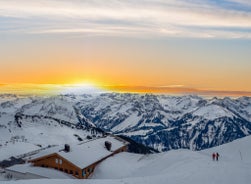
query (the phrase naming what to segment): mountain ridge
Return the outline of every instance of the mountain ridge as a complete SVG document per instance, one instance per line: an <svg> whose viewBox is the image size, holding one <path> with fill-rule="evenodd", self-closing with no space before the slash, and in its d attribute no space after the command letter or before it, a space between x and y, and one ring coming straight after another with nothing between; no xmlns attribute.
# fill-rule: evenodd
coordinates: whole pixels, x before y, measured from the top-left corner
<svg viewBox="0 0 251 184"><path fill-rule="evenodd" d="M80 138L82 139L88 135L102 134L106 132L129 137L137 142L153 148L159 151L166 151L174 149L182 149L200 150L220 145L246 136L251 134L251 97L242 97L234 99L227 97L221 99L216 97L208 99L196 95L178 96L143 94L100 93L102 94L84 94L80 95L72 94L68 94L50 97L21 96L15 95L0 96L0 130L3 138L0 144L3 145L12 138L16 136L14 132L18 132L18 135L25 136L27 130L31 130L49 136L53 136L52 130L56 131L59 127L63 128L67 135L72 132L70 137L75 134L73 129L79 129L77 134L85 134ZM40 140L35 144L40 144L44 146L48 146L48 139L46 145ZM60 135L61 143L68 142ZM79 133L84 130L90 133Z"/></svg>

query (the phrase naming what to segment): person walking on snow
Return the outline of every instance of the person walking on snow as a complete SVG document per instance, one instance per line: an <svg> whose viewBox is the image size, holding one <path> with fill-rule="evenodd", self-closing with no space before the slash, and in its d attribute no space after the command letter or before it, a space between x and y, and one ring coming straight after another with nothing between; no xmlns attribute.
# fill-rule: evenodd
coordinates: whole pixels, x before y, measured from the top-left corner
<svg viewBox="0 0 251 184"><path fill-rule="evenodd" d="M216 160L217 162L219 158L219 156L220 156L218 152L215 154Z"/></svg>
<svg viewBox="0 0 251 184"><path fill-rule="evenodd" d="M215 161L216 154L214 153L213 152L212 157L213 161Z"/></svg>

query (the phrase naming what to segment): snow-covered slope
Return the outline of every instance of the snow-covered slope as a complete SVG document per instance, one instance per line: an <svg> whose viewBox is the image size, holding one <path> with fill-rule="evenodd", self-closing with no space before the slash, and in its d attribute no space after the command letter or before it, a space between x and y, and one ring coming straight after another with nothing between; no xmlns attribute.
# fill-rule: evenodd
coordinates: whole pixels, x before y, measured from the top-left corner
<svg viewBox="0 0 251 184"><path fill-rule="evenodd" d="M59 145L67 143L76 143L91 137L100 135L100 132L92 125L87 127L82 124L82 118L78 116L73 103L63 96L49 97L33 97L27 96L5 95L1 95L0 98L1 103L0 104L0 162L5 159L7 159L12 156L18 156L28 152L54 145Z"/></svg>
<svg viewBox="0 0 251 184"><path fill-rule="evenodd" d="M238 183L243 184L249 184L251 180L251 135L242 139L237 140L230 143L213 148L201 151L179 150L174 150L167 152L158 154L144 155L125 153L118 154L104 161L95 169L95 173L91 179L84 181L84 183L91 184L136 184L164 184L168 183L175 184L186 184L190 183L195 184L234 184ZM22 180L24 181L10 182L1 182L5 184L11 184L15 183L20 184L38 184L42 183L53 184L69 183L78 184L83 183L82 180ZM220 153L220 158L218 162L211 159L211 154L216 151Z"/></svg>
<svg viewBox="0 0 251 184"><path fill-rule="evenodd" d="M144 156L125 153L117 155L116 156L105 161L97 168L93 178L98 179L108 179L131 178L135 178L135 182L150 183L225 183L250 183L251 179L251 138L250 136L231 143L198 152L194 152L187 150L182 150L170 151L166 153L147 155ZM211 154L216 151L220 153L220 157L219 162L213 161L211 159Z"/></svg>

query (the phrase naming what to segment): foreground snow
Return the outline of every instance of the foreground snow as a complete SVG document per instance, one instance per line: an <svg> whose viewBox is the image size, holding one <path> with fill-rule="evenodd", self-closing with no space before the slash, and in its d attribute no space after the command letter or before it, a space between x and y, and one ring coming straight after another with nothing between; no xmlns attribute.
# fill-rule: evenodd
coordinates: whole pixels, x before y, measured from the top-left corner
<svg viewBox="0 0 251 184"><path fill-rule="evenodd" d="M116 183L141 184L164 184L168 183L173 184L215 184L248 184L251 180L251 136L237 140L231 143L210 149L198 152L195 152L187 150L178 150L165 153L147 155L143 155L127 153L122 153L110 158L106 160L97 167L94 174L91 179L87 180L32 180L12 181L8 182L4 181L1 183L12 184L45 184L43 183L52 184L57 184L68 183L77 184L81 183L92 184L112 184ZM211 154L215 151L219 152L221 156L219 162L213 161L211 159Z"/></svg>
<svg viewBox="0 0 251 184"><path fill-rule="evenodd" d="M251 157L250 159L251 151L251 136L238 140L228 144L199 152L194 152L187 150L177 150L159 154L144 156L136 155L125 153L116 156L102 163L97 169L93 178L111 179L128 178L124 180L130 183L175 183L179 184L184 183L222 183L234 184L239 183L250 183L251 179ZM219 162L213 162L211 159L211 154L216 151L219 152L221 156Z"/></svg>

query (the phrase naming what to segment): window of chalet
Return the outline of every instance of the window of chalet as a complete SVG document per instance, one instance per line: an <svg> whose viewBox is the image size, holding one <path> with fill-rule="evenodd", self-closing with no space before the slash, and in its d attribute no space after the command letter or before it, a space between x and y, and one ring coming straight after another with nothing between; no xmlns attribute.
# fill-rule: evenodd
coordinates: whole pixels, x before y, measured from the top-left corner
<svg viewBox="0 0 251 184"><path fill-rule="evenodd" d="M58 163L58 159L56 157L55 162L57 165Z"/></svg>
<svg viewBox="0 0 251 184"><path fill-rule="evenodd" d="M91 167L87 169L87 172L90 173L93 171L92 167Z"/></svg>
<svg viewBox="0 0 251 184"><path fill-rule="evenodd" d="M86 174L85 170L82 170L82 175L84 178Z"/></svg>
<svg viewBox="0 0 251 184"><path fill-rule="evenodd" d="M78 176L79 175L78 171L75 171L75 175Z"/></svg>
<svg viewBox="0 0 251 184"><path fill-rule="evenodd" d="M62 159L60 159L59 162L60 166L62 163Z"/></svg>

